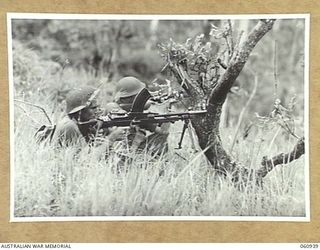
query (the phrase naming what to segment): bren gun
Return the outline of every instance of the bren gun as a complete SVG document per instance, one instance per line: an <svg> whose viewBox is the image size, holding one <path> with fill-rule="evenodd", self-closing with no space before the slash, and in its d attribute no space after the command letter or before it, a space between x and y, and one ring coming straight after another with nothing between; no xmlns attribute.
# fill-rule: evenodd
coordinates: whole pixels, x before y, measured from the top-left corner
<svg viewBox="0 0 320 250"><path fill-rule="evenodd" d="M140 126L141 128L146 127L151 124L155 124L160 125L167 122L173 123L177 121L184 121L184 125L178 145L178 149L182 149L182 143L186 130L189 126L191 119L205 115L207 112L205 109L201 110L191 110L186 112L168 113L163 114L148 112L143 112L146 103L150 99L156 102L160 102L157 96L153 97L148 90L144 87L137 95L134 100L132 104L131 110L127 113L115 112L111 112L104 116L101 116L96 119L85 122L79 122L78 125L83 125L95 123L99 123L99 128L120 127Z"/></svg>

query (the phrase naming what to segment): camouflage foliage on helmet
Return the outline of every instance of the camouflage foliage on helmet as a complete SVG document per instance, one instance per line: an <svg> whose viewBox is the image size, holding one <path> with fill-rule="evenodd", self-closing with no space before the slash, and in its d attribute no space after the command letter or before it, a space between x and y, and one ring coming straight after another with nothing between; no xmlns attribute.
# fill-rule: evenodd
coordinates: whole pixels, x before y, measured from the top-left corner
<svg viewBox="0 0 320 250"><path fill-rule="evenodd" d="M66 98L66 110L67 114L72 114L77 112L87 107L88 106L88 101L92 101L92 97L94 96L97 89L93 87L89 86L85 86L78 89L74 89L70 91Z"/></svg>

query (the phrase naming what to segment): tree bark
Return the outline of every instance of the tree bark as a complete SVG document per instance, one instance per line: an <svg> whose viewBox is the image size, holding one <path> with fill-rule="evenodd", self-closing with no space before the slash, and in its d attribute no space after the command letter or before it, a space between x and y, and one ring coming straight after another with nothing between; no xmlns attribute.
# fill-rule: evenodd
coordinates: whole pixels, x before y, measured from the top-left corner
<svg viewBox="0 0 320 250"><path fill-rule="evenodd" d="M275 20L261 20L248 35L248 37L240 47L239 50L234 53L225 72L221 75L215 88L212 90L208 99L207 109L208 113L204 119L196 121L192 123L198 137L200 147L203 149L206 156L214 168L224 175L228 173L234 175L232 179L237 180L239 173L244 171L239 171L239 167L231 158L222 145L219 128L222 106L226 99L228 93L236 79L239 75L249 57L250 54L256 45L267 32L272 29Z"/></svg>
<svg viewBox="0 0 320 250"><path fill-rule="evenodd" d="M275 156L270 159L265 158L264 156L261 163L262 166L256 171L256 178L260 179L264 177L278 165L287 164L295 160L300 158L305 152L305 140L303 136L297 143L291 152L285 154L281 153Z"/></svg>
<svg viewBox="0 0 320 250"><path fill-rule="evenodd" d="M174 75L183 88L193 97L193 104L198 104L207 96L207 114L201 119L193 120L192 123L198 138L199 144L204 153L214 169L224 176L231 175L233 181L237 182L241 179L250 179L254 176L261 179L277 165L287 163L300 157L304 152L304 140L300 140L294 151L296 153L281 154L268 160L264 159L261 166L255 174L240 164L233 161L230 156L223 147L219 129L222 107L231 88L242 70L252 51L261 38L271 30L275 21L273 18L266 20L260 20L249 34L247 38L239 46L237 50L234 50L225 72L219 78L217 83L214 88L210 90L209 95L205 90L200 88L201 84L198 79L192 79L188 74L188 67L182 63L177 65L171 65L171 69Z"/></svg>

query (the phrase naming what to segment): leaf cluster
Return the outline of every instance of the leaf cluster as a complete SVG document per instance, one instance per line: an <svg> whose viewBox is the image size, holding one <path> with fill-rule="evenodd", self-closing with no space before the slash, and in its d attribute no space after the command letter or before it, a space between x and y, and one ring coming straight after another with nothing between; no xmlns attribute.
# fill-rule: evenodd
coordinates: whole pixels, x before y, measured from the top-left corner
<svg viewBox="0 0 320 250"><path fill-rule="evenodd" d="M202 96L208 96L210 92L216 85L222 73L223 73L227 66L226 64L229 58L226 54L230 54L231 49L226 41L231 41L232 32L230 26L223 26L219 28L212 25L212 28L208 39L203 33L193 38L189 38L183 43L178 43L170 39L168 43L163 43L158 46L161 57L165 60L166 64L164 69L170 69L179 73L182 87L186 81L185 77L191 83L197 86L194 88L199 88Z"/></svg>

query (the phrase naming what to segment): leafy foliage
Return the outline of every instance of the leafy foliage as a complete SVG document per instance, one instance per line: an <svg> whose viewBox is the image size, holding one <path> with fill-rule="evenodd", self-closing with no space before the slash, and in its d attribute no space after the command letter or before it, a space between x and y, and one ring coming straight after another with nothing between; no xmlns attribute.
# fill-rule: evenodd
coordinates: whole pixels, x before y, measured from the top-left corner
<svg viewBox="0 0 320 250"><path fill-rule="evenodd" d="M172 40L167 44L163 44L159 46L161 55L167 62L166 66L175 67L178 69L179 75L186 82L186 77L191 78L188 80L195 82L199 82L203 91L208 94L209 90L213 89L219 78L219 65L217 61L217 55L213 55L213 51L211 48L211 44L212 43L208 42L203 46L204 39L204 35L202 34L193 39L189 39L183 44L176 43ZM180 70L178 65L181 65L188 74L188 77Z"/></svg>

